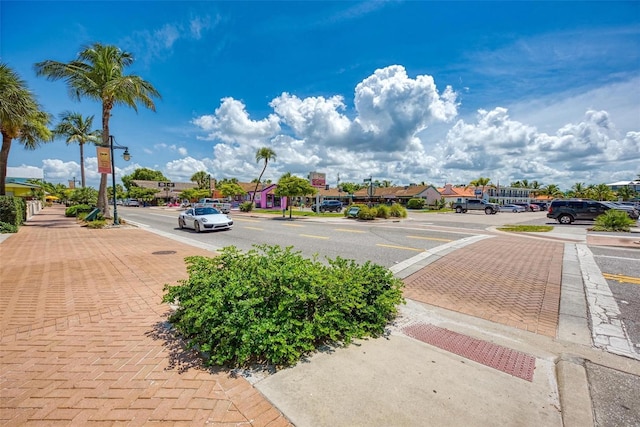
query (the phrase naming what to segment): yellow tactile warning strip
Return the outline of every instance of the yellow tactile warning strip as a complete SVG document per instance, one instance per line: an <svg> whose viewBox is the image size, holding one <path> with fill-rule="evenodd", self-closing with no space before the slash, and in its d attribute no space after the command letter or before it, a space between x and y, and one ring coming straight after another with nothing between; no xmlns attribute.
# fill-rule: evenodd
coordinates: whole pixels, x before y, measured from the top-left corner
<svg viewBox="0 0 640 427"><path fill-rule="evenodd" d="M35 425L145 425L290 426L289 421L248 382L226 370L204 369L194 356L183 350L180 340L172 335L166 324L167 306L162 304L163 285L186 278L185 256L194 255L214 256L211 252L186 245L134 228L91 230L82 227L72 218L64 218L63 208L47 208L1 244L0 289L0 424L12 426Z"/></svg>
<svg viewBox="0 0 640 427"><path fill-rule="evenodd" d="M404 297L411 299L555 338L558 322L563 251L563 243L551 241L499 236L489 239L484 239L459 249L432 263L404 279L405 286Z"/></svg>
<svg viewBox="0 0 640 427"><path fill-rule="evenodd" d="M603 273L603 277L606 279L616 281L620 283L624 283L640 285L640 278L636 277L629 276L616 274Z"/></svg>
<svg viewBox="0 0 640 427"><path fill-rule="evenodd" d="M535 358L524 353L482 340L477 339L429 324L416 323L406 326L402 330L406 335L450 352L528 381L532 382L535 368Z"/></svg>

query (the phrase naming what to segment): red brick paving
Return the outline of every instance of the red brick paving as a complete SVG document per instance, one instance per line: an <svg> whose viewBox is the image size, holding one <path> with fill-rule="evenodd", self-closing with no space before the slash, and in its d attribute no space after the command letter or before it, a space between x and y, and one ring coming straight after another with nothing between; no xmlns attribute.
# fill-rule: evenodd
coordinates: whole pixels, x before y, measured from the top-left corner
<svg viewBox="0 0 640 427"><path fill-rule="evenodd" d="M425 267L404 280L406 287L403 295L407 298L547 336L555 337L558 324L563 251L563 243L549 241L500 236L479 241L455 251Z"/></svg>
<svg viewBox="0 0 640 427"><path fill-rule="evenodd" d="M163 285L186 278L185 256L194 255L213 256L210 252L172 241L142 230L125 227L90 231L64 215L60 207L45 209L0 245L0 422L4 425L111 425L122 422L130 426L153 424L157 425L288 426L290 422L243 378L232 377L228 371L204 369L186 354L165 326L167 307L161 303ZM153 255L159 251L176 251L172 254Z"/></svg>

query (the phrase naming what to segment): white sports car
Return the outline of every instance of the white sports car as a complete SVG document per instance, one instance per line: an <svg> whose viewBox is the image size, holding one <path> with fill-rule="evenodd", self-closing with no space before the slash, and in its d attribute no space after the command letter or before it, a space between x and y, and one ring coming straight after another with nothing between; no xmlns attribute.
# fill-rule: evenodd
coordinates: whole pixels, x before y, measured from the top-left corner
<svg viewBox="0 0 640 427"><path fill-rule="evenodd" d="M187 228L192 228L197 232L211 230L224 230L232 228L233 224L233 220L227 215L212 207L197 207L188 209L180 214L178 218L178 225L180 229Z"/></svg>

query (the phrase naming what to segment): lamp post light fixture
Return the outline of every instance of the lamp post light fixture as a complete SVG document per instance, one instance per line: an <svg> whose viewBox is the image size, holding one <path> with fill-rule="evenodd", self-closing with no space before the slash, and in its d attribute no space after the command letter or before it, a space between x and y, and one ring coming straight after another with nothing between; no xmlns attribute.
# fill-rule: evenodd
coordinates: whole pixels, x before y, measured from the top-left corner
<svg viewBox="0 0 640 427"><path fill-rule="evenodd" d="M117 202L116 185L115 168L114 149L121 149L125 151L122 156L125 161L129 161L131 157L130 153L128 151L128 147L122 146L116 144L114 136L110 135L109 137L110 143L109 145L111 157L112 180L113 198L113 209L114 207L113 224L116 225L120 225L117 212Z"/></svg>

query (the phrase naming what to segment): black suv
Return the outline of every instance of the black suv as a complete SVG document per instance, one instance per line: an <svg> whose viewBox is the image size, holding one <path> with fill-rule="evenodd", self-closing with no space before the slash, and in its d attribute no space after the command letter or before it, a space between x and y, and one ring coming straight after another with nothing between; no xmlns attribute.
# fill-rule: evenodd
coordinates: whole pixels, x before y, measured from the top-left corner
<svg viewBox="0 0 640 427"><path fill-rule="evenodd" d="M315 212L324 212L326 211L341 212L343 207L342 203L338 200L326 200L320 203L319 208L316 204L312 205L312 210Z"/></svg>
<svg viewBox="0 0 640 427"><path fill-rule="evenodd" d="M548 208L547 217L557 220L560 224L570 224L576 220L593 220L600 215L604 214L608 210L613 208L610 205L597 201L589 199L560 199L553 200Z"/></svg>

